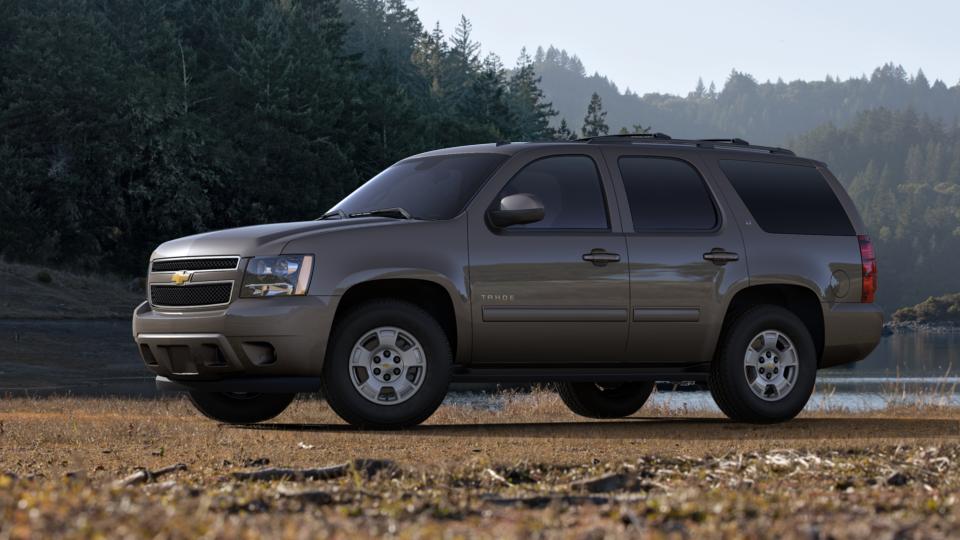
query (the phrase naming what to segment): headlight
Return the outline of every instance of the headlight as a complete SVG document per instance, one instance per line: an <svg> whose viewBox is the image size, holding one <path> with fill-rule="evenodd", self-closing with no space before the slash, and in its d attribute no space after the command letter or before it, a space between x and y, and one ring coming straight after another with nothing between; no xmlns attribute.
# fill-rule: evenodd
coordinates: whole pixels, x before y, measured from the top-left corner
<svg viewBox="0 0 960 540"><path fill-rule="evenodd" d="M300 295L305 295L308 288L313 262L313 255L283 255L270 257L255 257L248 263L242 283L240 298Z"/></svg>

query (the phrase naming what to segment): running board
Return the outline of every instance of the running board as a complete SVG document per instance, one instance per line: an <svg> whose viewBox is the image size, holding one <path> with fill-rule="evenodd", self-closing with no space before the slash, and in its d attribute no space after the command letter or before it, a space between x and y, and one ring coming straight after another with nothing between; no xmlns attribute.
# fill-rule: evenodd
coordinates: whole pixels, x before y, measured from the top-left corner
<svg viewBox="0 0 960 540"><path fill-rule="evenodd" d="M458 383L537 383L560 382L622 382L627 381L706 382L709 364L703 364L676 366L608 367L595 366L585 367L455 367L452 380Z"/></svg>
<svg viewBox="0 0 960 540"><path fill-rule="evenodd" d="M182 392L189 391L212 392L276 393L295 393L318 392L320 388L320 378L314 377L246 377L211 380L188 380L180 379L174 380L161 376L156 376L156 386L159 391L166 392Z"/></svg>

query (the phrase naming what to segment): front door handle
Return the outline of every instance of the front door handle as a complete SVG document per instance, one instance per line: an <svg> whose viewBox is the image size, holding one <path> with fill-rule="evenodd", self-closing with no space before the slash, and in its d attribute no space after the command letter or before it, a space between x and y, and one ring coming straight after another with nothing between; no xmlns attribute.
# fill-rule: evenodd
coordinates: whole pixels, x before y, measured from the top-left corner
<svg viewBox="0 0 960 540"><path fill-rule="evenodd" d="M739 255L736 253L728 252L720 248L715 248L709 252L703 254L704 259L712 262L717 265L723 265L727 263L739 260Z"/></svg>
<svg viewBox="0 0 960 540"><path fill-rule="evenodd" d="M595 249L588 253L583 255L582 257L584 261L590 262L597 266L604 266L609 263L615 262L619 262L621 258L620 254L607 252L602 249Z"/></svg>

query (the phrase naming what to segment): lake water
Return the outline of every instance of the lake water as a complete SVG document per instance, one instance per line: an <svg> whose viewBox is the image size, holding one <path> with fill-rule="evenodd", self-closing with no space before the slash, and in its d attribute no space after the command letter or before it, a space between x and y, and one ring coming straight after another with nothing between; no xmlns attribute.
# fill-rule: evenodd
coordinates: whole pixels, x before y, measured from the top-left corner
<svg viewBox="0 0 960 540"><path fill-rule="evenodd" d="M869 357L861 362L820 371L815 392L806 410L834 410L863 411L880 410L892 405L911 405L960 406L960 332L948 333L900 333L885 337ZM709 392L698 390L673 392L658 392L651 397L651 403L679 413L686 411L717 410ZM496 397L474 393L466 393L448 398L448 402L470 407L497 409L502 404Z"/></svg>
<svg viewBox="0 0 960 540"><path fill-rule="evenodd" d="M49 393L155 395L152 378L143 366L130 334L129 322L116 320L81 321L0 320L0 393L37 394ZM944 403L960 406L960 333L903 333L885 337L868 359L853 365L819 371L817 391L812 399L810 407L833 409L866 410L883 408L891 403ZM651 399L673 410L714 408L710 395L701 391L659 392ZM448 401L473 406L496 406L496 398L476 393L455 392Z"/></svg>

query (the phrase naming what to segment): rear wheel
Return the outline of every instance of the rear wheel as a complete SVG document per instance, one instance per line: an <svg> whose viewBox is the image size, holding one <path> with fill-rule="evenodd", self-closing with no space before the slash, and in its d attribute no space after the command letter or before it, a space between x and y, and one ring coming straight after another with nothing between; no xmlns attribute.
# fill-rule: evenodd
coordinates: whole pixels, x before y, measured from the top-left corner
<svg viewBox="0 0 960 540"><path fill-rule="evenodd" d="M237 393L220 393L191 391L188 395L191 402L201 413L211 419L226 423L237 424L255 423L271 419L279 415L289 406L296 394L292 393L283 394Z"/></svg>
<svg viewBox="0 0 960 540"><path fill-rule="evenodd" d="M597 383L569 382L562 382L557 385L559 396L571 411L581 416L592 418L620 418L629 416L637 412L645 403L654 389L654 382Z"/></svg>
<svg viewBox="0 0 960 540"><path fill-rule="evenodd" d="M446 394L451 376L452 355L451 346L440 324L428 313L414 304L397 300L378 300L365 303L349 312L335 327L331 347L322 372L323 393L334 412L349 423L360 427L376 429L395 429L420 424L438 408Z"/></svg>
<svg viewBox="0 0 960 540"><path fill-rule="evenodd" d="M719 408L730 418L737 421L755 423L773 423L792 419L803 409L812 393L816 378L817 360L813 340L808 329L796 315L782 307L766 305L753 308L745 312L734 321L726 333L717 357L713 363L708 381L711 393Z"/></svg>

